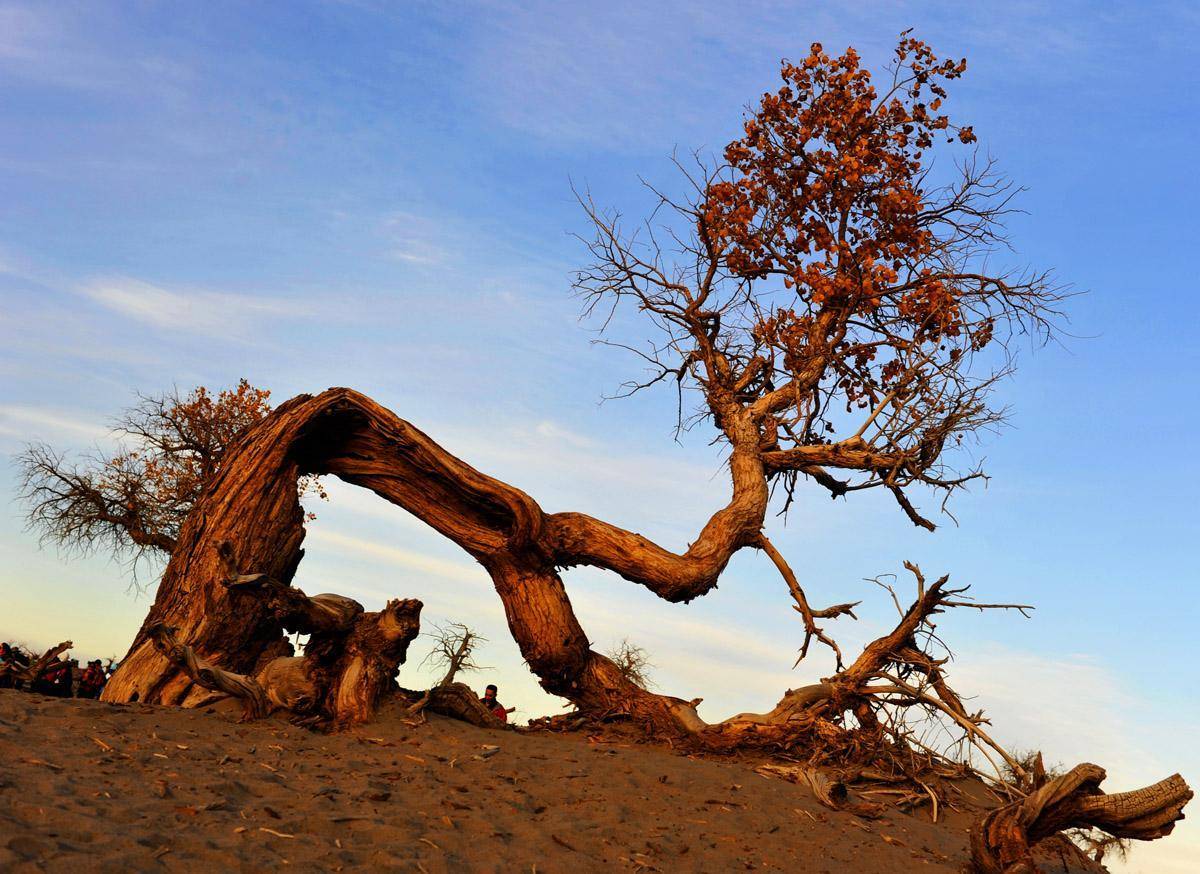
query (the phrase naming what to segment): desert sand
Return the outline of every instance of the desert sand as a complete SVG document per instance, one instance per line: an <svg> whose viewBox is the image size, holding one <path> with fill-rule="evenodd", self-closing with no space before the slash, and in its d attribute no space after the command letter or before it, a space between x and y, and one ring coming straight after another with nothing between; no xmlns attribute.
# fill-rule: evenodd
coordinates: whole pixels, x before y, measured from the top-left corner
<svg viewBox="0 0 1200 874"><path fill-rule="evenodd" d="M13 872L266 871L288 866L307 871L398 870L425 872L762 871L885 874L907 871L961 872L967 860L967 826L987 794L967 783L955 810L943 808L935 825L928 807L906 814L893 809L874 821L824 809L802 787L754 773L754 762L697 760L660 747L597 741L584 735L482 729L433 715L425 725L407 725L398 709L385 709L376 723L341 734L323 735L275 719L239 725L235 713L221 707L198 710L99 703L0 690L0 870ZM1099 870L1055 861L1055 871Z"/></svg>

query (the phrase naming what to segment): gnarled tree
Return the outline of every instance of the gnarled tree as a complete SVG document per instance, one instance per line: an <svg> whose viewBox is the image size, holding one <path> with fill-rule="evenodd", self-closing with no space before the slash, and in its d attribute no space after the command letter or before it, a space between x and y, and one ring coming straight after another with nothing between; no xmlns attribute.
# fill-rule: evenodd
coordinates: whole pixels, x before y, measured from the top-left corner
<svg viewBox="0 0 1200 874"><path fill-rule="evenodd" d="M233 575L222 582L227 589L251 593L266 606L280 630L309 635L303 656L280 656L263 662L254 676L245 676L222 668L201 658L193 647L180 641L177 629L159 621L144 630L156 650L202 689L243 700L245 718L261 718L276 709L284 709L315 724L330 723L339 727L369 721L384 695L390 691L399 665L404 662L409 644L419 634L420 600L390 600L381 611L367 612L356 600L328 593L311 597L266 575ZM231 552L225 543L225 556Z"/></svg>
<svg viewBox="0 0 1200 874"><path fill-rule="evenodd" d="M170 626L195 655L242 675L256 674L288 650L272 600L223 585L230 571L289 583L302 556L303 522L295 485L302 477L332 475L377 492L458 544L490 574L521 652L546 691L570 699L582 713L622 714L664 730L687 733L713 746L747 743L786 745L802 734L844 740L852 730L906 744L904 726L879 718L889 700L940 711L986 745L981 716L969 714L946 684L941 662L920 645L931 615L958 602L944 579L920 591L893 631L868 646L848 667L822 623L852 613L853 603L815 609L796 572L762 530L773 492L786 508L808 481L838 498L869 489L887 490L914 525L935 529L916 492L946 496L982 474L978 468L955 469L953 448L1003 421L991 395L1011 366L1007 342L1018 334L1048 335L1064 293L1042 272L994 270L1012 190L988 162L966 155L953 174L931 168L935 148L970 145L975 134L942 112L948 86L965 72L965 61L939 61L922 42L904 36L880 87L851 50L832 58L817 44L800 63L783 63L780 90L765 95L721 160L688 171L685 197L661 196L653 221L634 234L584 198L594 232L588 243L593 260L575 279L589 313L603 318L609 341L641 354L650 371L627 391L673 382L679 393L681 425L709 422L727 453L731 493L682 552L580 512L546 513L527 493L473 469L409 423L356 391L339 388L291 399L236 438L178 530L154 606L104 698L189 704L208 694L154 645L158 628ZM591 648L568 599L560 570L583 565L607 569L671 602L686 602L714 589L733 554L745 548L762 549L776 567L803 622L802 658L813 640L831 646L840 670L821 684L791 693L768 715L745 714L716 727L704 724L690 702L644 690ZM648 347L614 334L630 309L656 332Z"/></svg>

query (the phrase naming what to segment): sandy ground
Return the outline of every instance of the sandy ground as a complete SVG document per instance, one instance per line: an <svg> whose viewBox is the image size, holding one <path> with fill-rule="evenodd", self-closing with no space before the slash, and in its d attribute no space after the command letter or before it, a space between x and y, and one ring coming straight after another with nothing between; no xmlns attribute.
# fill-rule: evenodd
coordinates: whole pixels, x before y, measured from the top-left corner
<svg viewBox="0 0 1200 874"><path fill-rule="evenodd" d="M585 737L484 730L438 717L416 728L387 712L365 729L330 737L275 721L236 725L228 713L56 699L0 689L0 871L109 872L150 871L267 871L290 865L306 871L395 870L434 872L744 871L831 872L961 872L966 861L967 812L946 811L934 825L927 809L908 815L893 811L875 822L825 810L798 786L757 775L744 763L694 760L656 748L591 742Z"/></svg>

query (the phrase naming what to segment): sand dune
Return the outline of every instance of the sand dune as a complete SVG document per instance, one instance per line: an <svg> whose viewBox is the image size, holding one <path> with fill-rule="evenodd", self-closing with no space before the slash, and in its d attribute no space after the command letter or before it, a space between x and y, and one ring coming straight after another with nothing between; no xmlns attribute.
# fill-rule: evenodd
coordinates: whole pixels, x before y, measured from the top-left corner
<svg viewBox="0 0 1200 874"><path fill-rule="evenodd" d="M104 872L164 871L371 870L442 872L735 871L879 872L960 872L967 858L966 832L970 811L949 811L934 825L927 809L908 815L893 811L873 822L823 809L801 787L756 775L748 763L693 760L658 748L591 742L585 737L483 730L435 716L423 727L407 726L394 711L364 729L327 737L278 721L238 724L221 708L204 711L55 699L3 690L0 699L0 871Z"/></svg>

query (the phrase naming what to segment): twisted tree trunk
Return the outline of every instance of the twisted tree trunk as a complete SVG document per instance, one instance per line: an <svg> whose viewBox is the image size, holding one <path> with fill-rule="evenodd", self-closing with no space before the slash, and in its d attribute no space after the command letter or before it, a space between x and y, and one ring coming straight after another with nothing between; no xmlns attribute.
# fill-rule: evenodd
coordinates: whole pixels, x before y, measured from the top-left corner
<svg viewBox="0 0 1200 874"><path fill-rule="evenodd" d="M331 389L318 396L298 396L279 407L230 446L219 471L186 520L151 609L130 650L103 695L105 700L194 705L206 694L183 669L155 647L150 630L160 625L170 626L198 658L233 673L256 676L274 659L293 655L276 616L282 609L279 592L246 596L238 578L261 575L288 586L303 555L303 515L296 493L296 481L303 474L332 474L373 491L410 512L462 547L486 568L505 607L509 627L523 655L544 688L591 712L621 712L663 727L678 727L680 700L649 693L627 680L610 660L593 652L574 614L556 567L587 563L605 565L675 601L710 589L733 551L754 539L765 508L765 484L760 470L736 473L733 501L716 514L687 553L676 556L637 535L580 514L546 515L526 493L478 472L440 447L422 432L364 396L349 389Z"/></svg>
<svg viewBox="0 0 1200 874"><path fill-rule="evenodd" d="M648 692L628 680L612 661L592 651L573 611L557 569L582 564L605 567L671 601L687 600L712 589L734 551L764 544L761 531L767 500L766 475L752 434L730 420L732 497L708 522L686 552L676 555L634 533L578 513L547 514L524 492L478 472L386 409L350 389L331 389L315 397L302 395L282 405L239 438L184 523L153 605L126 658L102 694L105 700L195 705L223 682L250 702L252 715L269 706L312 707L341 722L368 718L416 629L417 602L394 602L378 614L365 614L358 603L334 595L307 597L289 586L301 558L304 527L295 484L305 474L336 475L406 509L472 555L490 575L521 653L543 687L593 715L624 714L658 730L685 731L716 747L749 743L785 746L818 717L832 718L851 709L865 729L873 724L872 707L889 694L939 711L997 750L946 684L938 663L921 650L915 637L930 615L955 604L941 579L927 589L916 569L921 594L893 631L868 645L854 663L818 685L790 692L769 715L746 714L715 726L705 725L689 702ZM1021 848L1071 824L1096 825L1117 835L1150 838L1167 832L1191 793L1178 777L1135 796L1100 796L1096 771L1090 776L989 815L976 836L976 861L987 874L1020 872L1029 861ZM313 634L304 659L293 658L284 627ZM932 693L910 685L888 666L922 674ZM808 634L817 635L811 619L846 612L851 605L805 613ZM416 605L407 625L396 604Z"/></svg>

